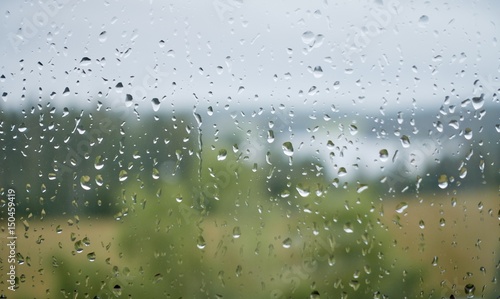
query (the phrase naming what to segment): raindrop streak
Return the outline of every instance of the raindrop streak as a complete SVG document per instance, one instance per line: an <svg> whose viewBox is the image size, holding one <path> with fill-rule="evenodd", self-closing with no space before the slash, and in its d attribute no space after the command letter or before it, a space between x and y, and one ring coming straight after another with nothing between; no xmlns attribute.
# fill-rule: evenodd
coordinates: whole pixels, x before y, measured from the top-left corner
<svg viewBox="0 0 500 299"><path fill-rule="evenodd" d="M202 123L202 119L200 115L196 112L196 105L193 109L193 114L196 120L198 128L198 151L197 155L199 160L198 171L198 179L201 186L202 177L201 179L202 173L202 167L203 163L202 158L203 151L202 146L203 148L202 135L202 131L201 127Z"/></svg>
<svg viewBox="0 0 500 299"><path fill-rule="evenodd" d="M290 157L293 155L294 151L293 146L291 142L284 142L282 146L282 147L284 154Z"/></svg>

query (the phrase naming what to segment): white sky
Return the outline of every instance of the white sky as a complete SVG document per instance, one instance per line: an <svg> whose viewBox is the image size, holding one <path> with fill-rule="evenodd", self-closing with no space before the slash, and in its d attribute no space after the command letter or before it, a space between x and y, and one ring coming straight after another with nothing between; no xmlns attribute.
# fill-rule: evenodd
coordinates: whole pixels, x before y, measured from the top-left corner
<svg viewBox="0 0 500 299"><path fill-rule="evenodd" d="M453 1L449 3L422 1L284 1L245 0L175 1L146 0L140 1L95 1L59 0L60 6L49 14L38 1L29 2L10 0L0 3L1 23L0 34L5 42L0 45L0 73L7 78L0 81L0 94L7 94L0 102L2 107L19 107L21 95L41 96L44 102L55 92L53 101L65 105L90 103L94 106L97 92L110 95L99 100L111 102L117 98L124 99L127 93L134 95L134 102L150 110L153 97L163 99L162 109L171 109L171 102L176 107L191 107L197 103L193 93L197 95L200 104L267 107L271 102L311 109L311 105L333 105L343 110L374 111L385 105L387 109L407 109L415 98L418 108L440 106L446 95L456 96L457 101L484 92L488 95L500 87L500 82L494 80L500 73L499 31L497 19L500 14L500 3L496 1ZM473 82L478 78L488 83L490 88L474 91ZM363 27L374 30L373 24L381 31L362 36ZM318 66L323 70L322 76L316 78L311 70ZM358 48L346 54L356 39ZM125 86L121 91L114 88L119 81ZM82 57L90 57L90 62L81 64ZM66 87L71 91L67 96L61 95ZM313 85L317 92L307 94ZM35 25L33 32L28 32L31 23ZM54 0L45 0L41 2L53 4ZM154 86L154 73L159 83Z"/></svg>

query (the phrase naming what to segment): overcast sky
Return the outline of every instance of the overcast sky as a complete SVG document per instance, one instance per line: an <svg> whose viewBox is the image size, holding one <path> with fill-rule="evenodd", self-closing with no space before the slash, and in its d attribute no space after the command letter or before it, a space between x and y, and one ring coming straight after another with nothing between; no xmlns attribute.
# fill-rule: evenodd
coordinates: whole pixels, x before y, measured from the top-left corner
<svg viewBox="0 0 500 299"><path fill-rule="evenodd" d="M43 0L48 6L35 1L4 0L0 5L2 15L0 33L4 42L0 45L0 74L6 77L0 81L0 91L3 95L1 107L19 107L21 95L41 97L43 102L49 101L65 105L82 104L95 106L97 99L107 104L132 94L132 102L145 109L151 109L151 98L158 98L162 103L160 109L167 109L209 104L215 107L224 105L269 107L269 103L308 108L334 105L343 110L376 111L380 108L403 110L415 105L419 108L439 107L447 94L457 101L485 92L491 103L491 95L500 85L495 79L500 73L499 31L500 2L493 0L439 2L423 1L295 1L232 0L166 1L154 0L132 1L97 1L59 0L59 6L53 7L54 0ZM488 87L474 89L473 83L478 78ZM115 88L120 81L124 88Z"/></svg>

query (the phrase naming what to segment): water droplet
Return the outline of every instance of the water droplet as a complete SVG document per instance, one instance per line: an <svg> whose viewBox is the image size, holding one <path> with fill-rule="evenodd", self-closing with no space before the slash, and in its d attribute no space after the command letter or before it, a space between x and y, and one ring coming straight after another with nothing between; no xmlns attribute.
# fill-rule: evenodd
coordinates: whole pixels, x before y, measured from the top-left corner
<svg viewBox="0 0 500 299"><path fill-rule="evenodd" d="M465 139L469 140L472 139L473 133L472 134L472 129L470 128L466 128L464 131L464 135Z"/></svg>
<svg viewBox="0 0 500 299"><path fill-rule="evenodd" d="M349 127L350 134L354 136L355 135L358 133L358 129L356 125L352 124Z"/></svg>
<svg viewBox="0 0 500 299"><path fill-rule="evenodd" d="M315 37L314 33L310 31L307 31L302 34L302 42L309 45L313 43Z"/></svg>
<svg viewBox="0 0 500 299"><path fill-rule="evenodd" d="M401 214L408 208L408 204L406 202L403 202L399 203L396 207L396 212L400 214Z"/></svg>
<svg viewBox="0 0 500 299"><path fill-rule="evenodd" d="M240 277L242 272L242 267L241 265L237 265L235 273L236 277Z"/></svg>
<svg viewBox="0 0 500 299"><path fill-rule="evenodd" d="M153 111L157 112L160 108L161 103L159 99L157 98L153 98L151 101L153 109Z"/></svg>
<svg viewBox="0 0 500 299"><path fill-rule="evenodd" d="M419 19L419 26L421 27L425 27L427 24L429 20L429 17L426 15L422 15Z"/></svg>
<svg viewBox="0 0 500 299"><path fill-rule="evenodd" d="M291 238L286 238L282 243L283 248L286 248L287 249L291 247L292 243L292 242Z"/></svg>
<svg viewBox="0 0 500 299"><path fill-rule="evenodd" d="M95 252L91 252L87 254L87 259L91 262L95 261L96 257L96 256Z"/></svg>
<svg viewBox="0 0 500 299"><path fill-rule="evenodd" d="M308 197L310 194L310 189L305 187L300 184L299 183L296 187L296 189L300 195L300 196L304 197Z"/></svg>
<svg viewBox="0 0 500 299"><path fill-rule="evenodd" d="M104 182L103 178L101 174L98 174L97 176L96 174L95 181L98 186L102 186L104 183Z"/></svg>
<svg viewBox="0 0 500 299"><path fill-rule="evenodd" d="M422 230L423 229L425 228L425 224L423 220L420 220L419 222L419 226Z"/></svg>
<svg viewBox="0 0 500 299"><path fill-rule="evenodd" d="M81 177L80 182L81 187L85 190L89 190L91 189L90 182L91 179L90 176L85 175Z"/></svg>
<svg viewBox="0 0 500 299"><path fill-rule="evenodd" d="M464 289L465 291L466 296L467 294L467 298L474 298L475 286L472 284L467 284Z"/></svg>
<svg viewBox="0 0 500 299"><path fill-rule="evenodd" d="M364 184L358 184L357 191L356 189L357 193L361 193L366 190L368 189L368 185Z"/></svg>
<svg viewBox="0 0 500 299"><path fill-rule="evenodd" d="M157 168L153 168L152 171L152 178L156 180L160 178L160 172Z"/></svg>
<svg viewBox="0 0 500 299"><path fill-rule="evenodd" d="M290 156L292 156L294 152L293 146L292 143L287 141L288 142L284 142L282 146L282 149L285 155Z"/></svg>
<svg viewBox="0 0 500 299"><path fill-rule="evenodd" d="M408 148L410 145L410 140L408 136L407 135L403 135L400 139L403 147L406 148Z"/></svg>
<svg viewBox="0 0 500 299"><path fill-rule="evenodd" d="M439 223L440 226L443 227L446 225L446 222L444 218L440 218Z"/></svg>
<svg viewBox="0 0 500 299"><path fill-rule="evenodd" d="M102 43L106 41L107 37L107 33L106 31L102 31L99 35L99 41Z"/></svg>
<svg viewBox="0 0 500 299"><path fill-rule="evenodd" d="M350 222L348 222L344 224L343 229L346 233L352 233L354 232L352 226Z"/></svg>
<svg viewBox="0 0 500 299"><path fill-rule="evenodd" d="M241 235L240 227L239 226L235 226L233 229L232 235L234 236L232 237L236 239L239 238Z"/></svg>
<svg viewBox="0 0 500 299"><path fill-rule="evenodd" d="M160 273L156 273L158 274L155 274L153 278L153 282L154 284L158 283L163 280L164 276Z"/></svg>
<svg viewBox="0 0 500 299"><path fill-rule="evenodd" d="M114 286L112 291L115 296L121 296L122 293L122 289L120 285L116 285Z"/></svg>
<svg viewBox="0 0 500 299"><path fill-rule="evenodd" d="M131 107L133 103L133 98L131 94L126 94L125 101L125 106L127 107Z"/></svg>
<svg viewBox="0 0 500 299"><path fill-rule="evenodd" d="M200 249L204 249L206 247L206 243L203 237L204 236L199 236L197 239L197 247Z"/></svg>
<svg viewBox="0 0 500 299"><path fill-rule="evenodd" d="M80 62L80 66L87 66L91 63L91 59L87 57L83 57Z"/></svg>
<svg viewBox="0 0 500 299"><path fill-rule="evenodd" d="M479 97L473 97L472 100L472 104L474 109L477 110L482 108L484 104L484 94L480 94L482 95Z"/></svg>
<svg viewBox="0 0 500 299"><path fill-rule="evenodd" d="M387 149L382 149L379 151L379 155L380 161L384 162L388 160L389 155Z"/></svg>
<svg viewBox="0 0 500 299"><path fill-rule="evenodd" d="M320 295L318 291L314 290L315 291L312 291L310 295L310 299L320 299Z"/></svg>
<svg viewBox="0 0 500 299"><path fill-rule="evenodd" d="M437 266L438 264L438 257L436 256L434 256L432 262L431 261L432 266Z"/></svg>
<svg viewBox="0 0 500 299"><path fill-rule="evenodd" d="M275 139L273 130L269 130L267 134L267 139L268 143L270 143L274 142L274 138Z"/></svg>
<svg viewBox="0 0 500 299"><path fill-rule="evenodd" d="M128 174L126 170L121 170L119 173L119 181L123 181L127 180L128 176Z"/></svg>
<svg viewBox="0 0 500 299"><path fill-rule="evenodd" d="M104 160L102 156L100 155L98 155L95 159L94 166L96 170L101 170L104 166L103 160Z"/></svg>
<svg viewBox="0 0 500 299"><path fill-rule="evenodd" d="M440 175L438 179L438 186L442 189L444 189L448 187L448 180L447 175L443 175L445 174L441 175Z"/></svg>
<svg viewBox="0 0 500 299"><path fill-rule="evenodd" d="M18 131L22 133L27 131L27 128L25 124L24 123L20 123L22 124L18 127Z"/></svg>
<svg viewBox="0 0 500 299"><path fill-rule="evenodd" d="M316 66L315 68L314 66L313 74L315 78L321 78L323 75L323 71L321 67L322 66Z"/></svg>
<svg viewBox="0 0 500 299"><path fill-rule="evenodd" d="M220 150L219 151L219 152L217 156L217 160L220 161L222 161L226 159L227 155L227 150L223 149L222 149Z"/></svg>
<svg viewBox="0 0 500 299"><path fill-rule="evenodd" d="M338 176L341 177L347 175L347 172L345 168L344 167L340 167L337 173Z"/></svg>

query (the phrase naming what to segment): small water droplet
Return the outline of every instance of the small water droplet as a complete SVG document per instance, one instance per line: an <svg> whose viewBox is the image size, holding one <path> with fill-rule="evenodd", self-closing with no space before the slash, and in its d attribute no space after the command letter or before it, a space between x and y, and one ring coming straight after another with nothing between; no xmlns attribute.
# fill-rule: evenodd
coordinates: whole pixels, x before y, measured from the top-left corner
<svg viewBox="0 0 500 299"><path fill-rule="evenodd" d="M473 135L472 130L471 128L466 128L464 131L464 135L465 139L469 140L472 139Z"/></svg>
<svg viewBox="0 0 500 299"><path fill-rule="evenodd" d="M236 277L240 277L242 272L242 267L241 265L237 265L235 273Z"/></svg>
<svg viewBox="0 0 500 299"><path fill-rule="evenodd" d="M314 40L315 36L313 32L309 31L307 31L303 33L301 37L302 37L302 42L306 44L312 44Z"/></svg>
<svg viewBox="0 0 500 299"><path fill-rule="evenodd" d="M434 256L432 262L431 261L432 266L437 266L438 264L438 257L436 256Z"/></svg>
<svg viewBox="0 0 500 299"><path fill-rule="evenodd" d="M292 242L291 238L286 238L282 243L283 248L286 248L287 249L291 247L292 243Z"/></svg>
<svg viewBox="0 0 500 299"><path fill-rule="evenodd" d="M25 124L24 123L20 123L22 124L18 127L18 131L22 133L27 131L27 128Z"/></svg>
<svg viewBox="0 0 500 299"><path fill-rule="evenodd" d="M310 189L305 187L300 184L299 183L296 187L296 189L300 195L300 196L304 197L308 197L310 194Z"/></svg>
<svg viewBox="0 0 500 299"><path fill-rule="evenodd" d="M343 229L346 233L352 233L354 232L352 226L350 222L348 222L344 224Z"/></svg>
<svg viewBox="0 0 500 299"><path fill-rule="evenodd" d="M126 94L125 101L125 106L127 107L131 107L133 103L133 98L131 94Z"/></svg>
<svg viewBox="0 0 500 299"><path fill-rule="evenodd" d="M422 230L423 229L425 228L425 224L423 220L420 220L419 222L419 226Z"/></svg>
<svg viewBox="0 0 500 299"><path fill-rule="evenodd" d="M104 166L103 160L104 160L102 156L100 155L98 155L95 159L94 166L96 170L101 170Z"/></svg>
<svg viewBox="0 0 500 299"><path fill-rule="evenodd" d="M91 252L87 254L87 259L91 262L95 261L96 257L96 256L95 252Z"/></svg>
<svg viewBox="0 0 500 299"><path fill-rule="evenodd" d="M220 150L219 151L219 152L217 156L217 160L220 161L222 161L226 159L227 155L227 150L223 149L222 149Z"/></svg>
<svg viewBox="0 0 500 299"><path fill-rule="evenodd" d="M474 109L477 110L482 108L484 104L484 94L480 94L482 95L479 97L473 97L472 100L472 104Z"/></svg>
<svg viewBox="0 0 500 299"><path fill-rule="evenodd" d="M356 188L357 193L361 193L366 190L368 189L368 185L364 184L358 184L357 189Z"/></svg>
<svg viewBox="0 0 500 299"><path fill-rule="evenodd" d="M239 226L235 226L233 229L232 235L234 236L232 237L236 239L239 238L241 235L240 227Z"/></svg>
<svg viewBox="0 0 500 299"><path fill-rule="evenodd" d="M102 31L99 35L99 41L102 43L106 41L107 39L107 33L106 31Z"/></svg>
<svg viewBox="0 0 500 299"><path fill-rule="evenodd" d="M204 236L199 236L197 239L197 247L200 249L204 249L206 247L206 243L203 237Z"/></svg>
<svg viewBox="0 0 500 299"><path fill-rule="evenodd" d="M323 75L323 71L321 67L322 66L316 66L315 68L314 66L313 74L315 78L321 78Z"/></svg>
<svg viewBox="0 0 500 299"><path fill-rule="evenodd" d="M408 208L408 204L406 202L403 202L399 203L396 207L396 212L400 214L401 214Z"/></svg>
<svg viewBox="0 0 500 299"><path fill-rule="evenodd" d="M444 218L440 218L439 223L440 226L443 227L446 225L446 222Z"/></svg>
<svg viewBox="0 0 500 299"><path fill-rule="evenodd" d="M115 296L121 296L122 293L122 289L120 285L116 285L114 286L112 291Z"/></svg>
<svg viewBox="0 0 500 299"><path fill-rule="evenodd" d="M153 111L157 112L160 108L161 103L159 99L157 98L153 98L151 101L153 109Z"/></svg>
<svg viewBox="0 0 500 299"><path fill-rule="evenodd" d="M160 273L156 273L158 274L155 274L153 278L153 282L154 284L158 283L163 280L164 276Z"/></svg>
<svg viewBox="0 0 500 299"><path fill-rule="evenodd" d="M273 130L269 130L267 134L267 139L268 143L270 143L274 142L274 138L275 139Z"/></svg>
<svg viewBox="0 0 500 299"><path fill-rule="evenodd" d="M419 19L419 26L421 27L425 27L427 24L429 20L429 17L426 15L422 15Z"/></svg>
<svg viewBox="0 0 500 299"><path fill-rule="evenodd" d="M320 295L318 291L314 290L315 291L312 291L310 295L310 299L320 299Z"/></svg>
<svg viewBox="0 0 500 299"><path fill-rule="evenodd" d="M475 286L472 284L467 284L464 289L465 291L466 296L467 294L467 298L474 298Z"/></svg>
<svg viewBox="0 0 500 299"><path fill-rule="evenodd" d="M338 176L341 177L347 175L347 172L345 168L344 167L340 167L337 173Z"/></svg>
<svg viewBox="0 0 500 299"><path fill-rule="evenodd" d="M126 170L121 170L119 173L119 181L123 181L127 180L128 176L128 174Z"/></svg>
<svg viewBox="0 0 500 299"><path fill-rule="evenodd" d="M445 174L441 175L440 175L438 179L438 186L442 189L446 189L448 186L448 179L447 175L443 175Z"/></svg>
<svg viewBox="0 0 500 299"><path fill-rule="evenodd" d="M89 190L91 189L90 182L91 179L90 176L85 175L81 177L80 182L81 187L85 190Z"/></svg>
<svg viewBox="0 0 500 299"><path fill-rule="evenodd" d="M408 148L410 145L410 140L408 136L407 135L403 135L400 139L403 147L406 148Z"/></svg>
<svg viewBox="0 0 500 299"><path fill-rule="evenodd" d="M282 149L285 155L290 156L292 156L294 152L293 146L292 143L287 141L282 144Z"/></svg>
<svg viewBox="0 0 500 299"><path fill-rule="evenodd" d="M380 161L384 162L388 160L389 155L387 149L382 149L379 151L379 155Z"/></svg>

